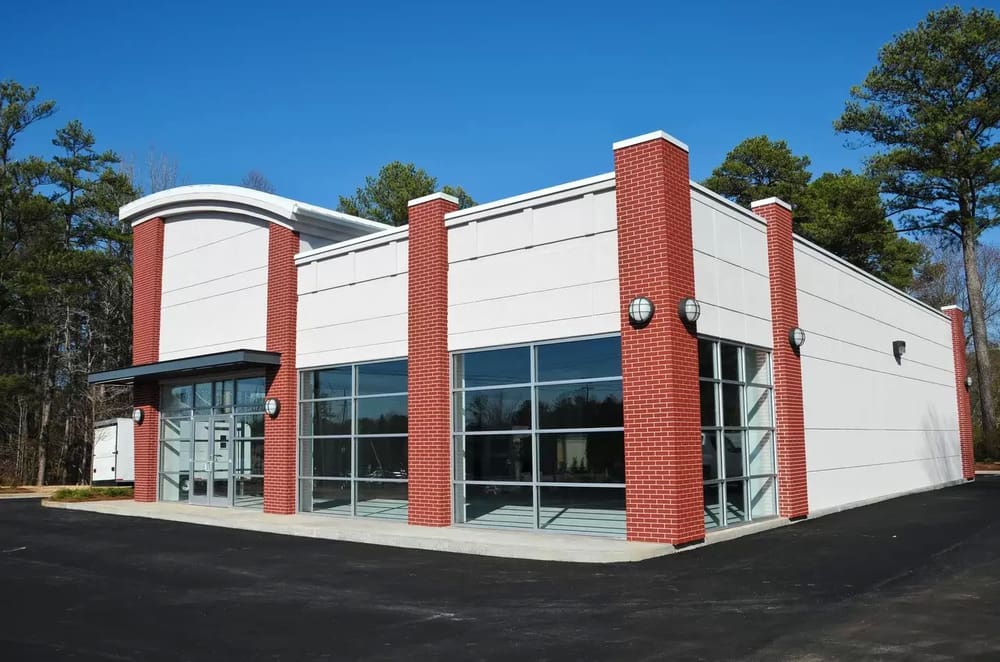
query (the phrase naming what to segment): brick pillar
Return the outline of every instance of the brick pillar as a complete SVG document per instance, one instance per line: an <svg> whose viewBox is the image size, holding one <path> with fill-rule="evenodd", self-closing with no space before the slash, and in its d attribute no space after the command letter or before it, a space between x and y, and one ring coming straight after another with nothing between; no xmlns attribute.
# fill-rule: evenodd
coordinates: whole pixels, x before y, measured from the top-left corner
<svg viewBox="0 0 1000 662"><path fill-rule="evenodd" d="M443 192L409 201L408 279L408 520L411 525L446 526L452 524L451 481L450 359L448 349L448 238L444 220L445 214L458 209L458 199Z"/></svg>
<svg viewBox="0 0 1000 662"><path fill-rule="evenodd" d="M769 198L751 203L751 209L767 221L768 262L772 323L774 390L776 425L776 447L778 478L779 515L786 518L797 519L807 517L809 510L808 503L801 359L789 342L789 331L798 326L798 312L792 212L789 204L777 198Z"/></svg>
<svg viewBox="0 0 1000 662"><path fill-rule="evenodd" d="M678 317L678 301L695 295L688 150L684 144L661 131L614 144L618 238L625 443L627 539L683 545L704 539L704 526L697 338ZM649 325L634 329L627 316L628 303L639 295L649 298L657 309Z"/></svg>
<svg viewBox="0 0 1000 662"><path fill-rule="evenodd" d="M968 375L967 365L966 342L963 311L956 306L949 306L941 309L950 318L951 326L956 393L957 398L959 433L962 462L963 476L967 481L975 478L973 441L973 433L970 398L965 382Z"/></svg>
<svg viewBox="0 0 1000 662"><path fill-rule="evenodd" d="M278 398L281 410L273 420L265 414L264 473L264 512L290 515L296 510L297 464L297 382L296 359L297 277L294 255L299 251L299 236L295 231L271 222L269 229L268 275L267 290L267 329L266 350L281 353L281 366L268 370L266 377L266 398Z"/></svg>
<svg viewBox="0 0 1000 662"><path fill-rule="evenodd" d="M133 230L133 365L153 363L159 361L159 338L161 306L164 222L161 218L154 218L137 225ZM158 383L136 383L133 390L134 407L144 410L144 418L142 424L134 424L134 460L135 468L134 497L136 501L155 501L157 496L157 451L159 431L158 414Z"/></svg>

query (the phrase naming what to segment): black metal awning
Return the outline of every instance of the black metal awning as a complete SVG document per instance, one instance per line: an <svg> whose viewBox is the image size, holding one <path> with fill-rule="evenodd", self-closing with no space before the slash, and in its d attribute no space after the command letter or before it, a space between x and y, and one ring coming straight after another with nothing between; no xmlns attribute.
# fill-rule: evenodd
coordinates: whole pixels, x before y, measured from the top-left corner
<svg viewBox="0 0 1000 662"><path fill-rule="evenodd" d="M186 376L217 371L259 367L272 367L280 365L280 353L257 350L242 349L139 365L113 370L88 374L88 384L118 384L123 385L146 381L152 381L179 376Z"/></svg>

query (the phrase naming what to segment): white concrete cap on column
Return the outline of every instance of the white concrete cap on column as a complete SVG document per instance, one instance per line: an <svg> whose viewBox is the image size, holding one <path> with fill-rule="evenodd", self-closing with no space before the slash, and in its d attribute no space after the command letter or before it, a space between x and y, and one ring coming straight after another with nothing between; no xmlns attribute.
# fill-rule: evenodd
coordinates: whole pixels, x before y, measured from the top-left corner
<svg viewBox="0 0 1000 662"><path fill-rule="evenodd" d="M955 309L960 311L960 307L956 305L949 305L947 306L941 307L940 311L945 311Z"/></svg>
<svg viewBox="0 0 1000 662"><path fill-rule="evenodd" d="M458 205L459 201L457 197L441 192L436 192L431 194L410 200L408 203L408 207L414 206L429 202L438 199L444 200L452 203Z"/></svg>
<svg viewBox="0 0 1000 662"><path fill-rule="evenodd" d="M776 197L770 197L768 198L751 202L750 209L755 209L759 207L775 204L784 208L792 212L792 208L790 204Z"/></svg>
<svg viewBox="0 0 1000 662"><path fill-rule="evenodd" d="M613 143L613 150L617 150L631 146L659 139L665 140L676 146L686 152L689 152L689 146L667 133L660 130Z"/></svg>

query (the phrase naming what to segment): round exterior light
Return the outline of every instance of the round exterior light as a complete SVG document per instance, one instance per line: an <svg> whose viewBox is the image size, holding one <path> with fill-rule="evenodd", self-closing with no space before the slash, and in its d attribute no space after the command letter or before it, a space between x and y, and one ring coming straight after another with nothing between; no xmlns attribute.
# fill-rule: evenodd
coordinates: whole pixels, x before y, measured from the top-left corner
<svg viewBox="0 0 1000 662"><path fill-rule="evenodd" d="M276 398L269 398L265 400L264 407L265 412L269 417L274 418L277 416L280 410L280 401Z"/></svg>
<svg viewBox="0 0 1000 662"><path fill-rule="evenodd" d="M972 384L973 384L973 380L971 376L967 376L964 382L967 389L971 388Z"/></svg>
<svg viewBox="0 0 1000 662"><path fill-rule="evenodd" d="M794 327L789 332L788 337L790 345L797 350L805 343L805 333L800 327Z"/></svg>
<svg viewBox="0 0 1000 662"><path fill-rule="evenodd" d="M134 408L132 414L133 421L137 424L141 424L144 419L144 413L142 409L138 408Z"/></svg>
<svg viewBox="0 0 1000 662"><path fill-rule="evenodd" d="M700 316L700 304L694 297L688 297L681 300L678 305L678 314L682 322L689 324L695 323Z"/></svg>
<svg viewBox="0 0 1000 662"><path fill-rule="evenodd" d="M628 316L633 325L640 327L645 326L650 322L655 311L655 307L652 301L645 297L636 297L629 303L628 310Z"/></svg>

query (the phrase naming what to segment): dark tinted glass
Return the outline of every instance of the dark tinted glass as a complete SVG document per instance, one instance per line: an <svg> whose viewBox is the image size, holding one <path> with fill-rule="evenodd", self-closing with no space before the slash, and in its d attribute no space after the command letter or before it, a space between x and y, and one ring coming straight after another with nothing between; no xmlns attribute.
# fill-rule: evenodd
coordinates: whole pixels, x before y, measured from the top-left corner
<svg viewBox="0 0 1000 662"><path fill-rule="evenodd" d="M703 480L707 481L719 478L718 432L714 431L707 431L702 433L702 462Z"/></svg>
<svg viewBox="0 0 1000 662"><path fill-rule="evenodd" d="M407 403L407 395L382 397L362 398L357 399L358 434L406 434L408 418Z"/></svg>
<svg viewBox="0 0 1000 662"><path fill-rule="evenodd" d="M235 474L248 474L263 475L264 469L264 442L261 438L257 440L235 440L233 446L233 469Z"/></svg>
<svg viewBox="0 0 1000 662"><path fill-rule="evenodd" d="M236 403L237 411L258 411L262 410L265 397L265 381L264 377L256 377L252 378L242 379L236 381Z"/></svg>
<svg viewBox="0 0 1000 662"><path fill-rule="evenodd" d="M712 378L715 376L714 369L715 358L714 353L714 347L715 343L709 340L698 340L699 372L699 376L705 378Z"/></svg>
<svg viewBox="0 0 1000 662"><path fill-rule="evenodd" d="M305 381L303 397L307 399L316 399L338 397L346 397L352 395L351 375L352 371L350 365L307 373Z"/></svg>
<svg viewBox="0 0 1000 662"><path fill-rule="evenodd" d="M741 395L742 387L736 384L722 384L722 396L723 426L729 426L738 427L742 425L741 407Z"/></svg>
<svg viewBox="0 0 1000 662"><path fill-rule="evenodd" d="M734 432L725 432L723 439L723 443L725 470L725 476L729 478L743 477L744 473L744 453L743 449L744 445L744 434L741 430Z"/></svg>
<svg viewBox="0 0 1000 662"><path fill-rule="evenodd" d="M213 385L211 382L194 384L194 407L199 410L209 410L213 405ZM203 413L210 413L206 411Z"/></svg>
<svg viewBox="0 0 1000 662"><path fill-rule="evenodd" d="M357 440L357 456L358 468L357 477L364 478L407 479L407 439L403 437L391 437L389 438L369 438Z"/></svg>
<svg viewBox="0 0 1000 662"><path fill-rule="evenodd" d="M715 395L716 385L712 382L700 382L700 397L701 419L701 425L705 427L717 426L716 413L716 402Z"/></svg>
<svg viewBox="0 0 1000 662"><path fill-rule="evenodd" d="M540 528L556 531L574 531L612 535L624 534L625 488L563 487L539 487Z"/></svg>
<svg viewBox="0 0 1000 662"><path fill-rule="evenodd" d="M726 524L731 525L746 520L746 500L745 489L746 485L745 481L726 482L724 491L726 500L726 506L725 510L726 518Z"/></svg>
<svg viewBox="0 0 1000 662"><path fill-rule="evenodd" d="M317 439L312 441L312 457L313 475L318 476L346 477L350 476L351 461L350 444L350 439Z"/></svg>
<svg viewBox="0 0 1000 662"><path fill-rule="evenodd" d="M351 490L349 481L322 480L307 481L305 488L307 489L313 512L328 512L346 515L350 515L351 505Z"/></svg>
<svg viewBox="0 0 1000 662"><path fill-rule="evenodd" d="M721 371L722 379L729 380L739 380L739 347L723 344L720 347Z"/></svg>
<svg viewBox="0 0 1000 662"><path fill-rule="evenodd" d="M723 485L717 484L712 484L703 486L703 493L705 517L705 525L706 529L716 528L722 526L722 515L720 505L720 491Z"/></svg>
<svg viewBox="0 0 1000 662"><path fill-rule="evenodd" d="M300 425L303 435L345 435L351 433L351 400L336 400L324 402L308 403L304 404Z"/></svg>
<svg viewBox="0 0 1000 662"><path fill-rule="evenodd" d="M369 517L407 521L407 509L408 487L406 483L390 482L365 482L357 482L357 500L356 511L358 517Z"/></svg>
<svg viewBox="0 0 1000 662"><path fill-rule="evenodd" d="M471 391L464 392L465 431L481 431L531 429L531 418L530 387L518 387ZM455 396L460 399L463 394Z"/></svg>
<svg viewBox="0 0 1000 662"><path fill-rule="evenodd" d="M623 426L622 386L620 381L543 386L537 388L539 427L543 429L617 427Z"/></svg>
<svg viewBox="0 0 1000 662"><path fill-rule="evenodd" d="M234 402L234 383L231 379L215 382L214 387L214 406L217 408L223 408L232 407Z"/></svg>
<svg viewBox="0 0 1000 662"><path fill-rule="evenodd" d="M264 414L250 414L248 415L236 415L234 418L234 428L232 434L234 438L264 437Z"/></svg>
<svg viewBox="0 0 1000 662"><path fill-rule="evenodd" d="M624 483L625 471L623 432L589 432L587 433L545 434L539 435L539 477L542 482L595 483Z"/></svg>
<svg viewBox="0 0 1000 662"><path fill-rule="evenodd" d="M588 340L539 345L537 349L537 381L556 381L621 376L621 342L619 336Z"/></svg>
<svg viewBox="0 0 1000 662"><path fill-rule="evenodd" d="M162 391L163 402L162 406L164 410L190 409L192 406L192 399L193 391L191 385L178 385L164 387Z"/></svg>
<svg viewBox="0 0 1000 662"><path fill-rule="evenodd" d="M465 485L465 517L467 523L492 527L513 528L534 528L535 522L533 507L532 488L528 486L500 485Z"/></svg>
<svg viewBox="0 0 1000 662"><path fill-rule="evenodd" d="M479 435L465 437L465 472L464 479L482 481L530 481L532 477L531 446L531 435Z"/></svg>
<svg viewBox="0 0 1000 662"><path fill-rule="evenodd" d="M456 371L456 387L465 387L487 386L517 383L526 383L530 381L530 349L526 347L513 348L469 353L460 356L458 362L459 367Z"/></svg>
<svg viewBox="0 0 1000 662"><path fill-rule="evenodd" d="M407 360L358 365L358 395L364 395L387 393L403 393L407 391Z"/></svg>

